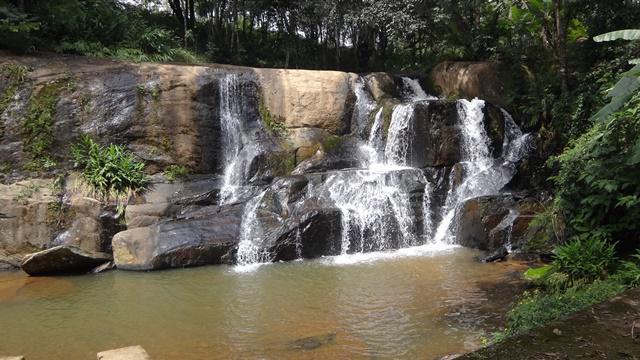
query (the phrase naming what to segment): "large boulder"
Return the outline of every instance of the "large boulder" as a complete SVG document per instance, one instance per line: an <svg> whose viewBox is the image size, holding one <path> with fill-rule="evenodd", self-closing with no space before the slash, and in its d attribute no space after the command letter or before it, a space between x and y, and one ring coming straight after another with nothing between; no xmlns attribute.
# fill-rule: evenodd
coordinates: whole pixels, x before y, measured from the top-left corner
<svg viewBox="0 0 640 360"><path fill-rule="evenodd" d="M262 89L262 99L265 110L273 117L283 122L287 128L296 128L307 127L323 129L335 135L345 134L350 128L350 121L355 101L355 95L350 86L357 75L336 71L284 70L282 69L254 69L258 76Z"/></svg>
<svg viewBox="0 0 640 360"><path fill-rule="evenodd" d="M459 97L471 99L476 97L487 100L501 106L505 106L507 101L505 87L500 75L500 64L492 62L463 62L445 61L435 66L431 73L431 79L434 85L441 95L447 97Z"/></svg>
<svg viewBox="0 0 640 360"><path fill-rule="evenodd" d="M458 123L458 113L456 101L436 100L422 102L415 105L413 114L414 128L414 140L412 144L413 148L410 152L409 164L418 167L431 167L452 166L460 161L461 152L460 151L461 137L462 137Z"/></svg>
<svg viewBox="0 0 640 360"><path fill-rule="evenodd" d="M456 239L459 244L468 247L494 252L503 248L511 251L527 249L528 242L532 241L534 237L531 233L530 224L537 214L543 211L542 203L535 197L518 197L511 194L478 197L467 200L464 204L459 215L459 220Z"/></svg>
<svg viewBox="0 0 640 360"><path fill-rule="evenodd" d="M145 227L135 228L118 233L113 238L112 244L115 264L117 268L127 270L151 270L167 268L185 267L212 264L219 264L231 261L232 252L238 241L244 205L239 204L223 207L213 205L192 208L187 210L174 220L169 220Z"/></svg>
<svg viewBox="0 0 640 360"><path fill-rule="evenodd" d="M385 99L396 97L397 95L396 85L393 76L387 73L378 72L376 73L368 74L365 78L366 83L367 87L373 98L376 102L380 102Z"/></svg>
<svg viewBox="0 0 640 360"><path fill-rule="evenodd" d="M105 253L91 252L86 251L74 246L62 245L25 256L21 265L22 270L30 275L44 275L57 274L80 273L87 272L100 265L111 260L111 256Z"/></svg>
<svg viewBox="0 0 640 360"><path fill-rule="evenodd" d="M264 231L263 246L268 247L274 261L288 261L303 258L316 258L322 256L336 255L341 253L340 243L341 235L341 210L334 208L324 208L312 209L306 208L298 214L294 214L279 225L272 226Z"/></svg>

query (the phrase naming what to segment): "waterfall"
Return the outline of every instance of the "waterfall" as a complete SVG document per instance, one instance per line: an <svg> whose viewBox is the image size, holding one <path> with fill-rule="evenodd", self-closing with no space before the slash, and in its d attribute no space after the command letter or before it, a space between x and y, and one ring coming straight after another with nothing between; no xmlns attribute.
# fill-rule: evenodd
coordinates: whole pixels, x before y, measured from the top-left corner
<svg viewBox="0 0 640 360"><path fill-rule="evenodd" d="M360 77L355 83L354 88L354 92L356 96L356 101L353 118L355 119L356 129L356 134L360 135L364 135L369 121L369 114L378 106L367 90L365 85L365 81Z"/></svg>
<svg viewBox="0 0 640 360"><path fill-rule="evenodd" d="M414 110L414 104L402 104L396 106L393 111L387 137L387 142L384 151L385 158L388 165L404 166L407 162L412 140L414 135L412 118Z"/></svg>
<svg viewBox="0 0 640 360"><path fill-rule="evenodd" d="M515 163L525 155L529 147L530 134L523 134L507 113L503 110L505 122L505 132L503 143L502 163L492 158L490 150L490 140L484 127L484 101L477 99L469 101L463 99L457 101L459 120L459 125L462 131L462 160L461 164L462 180L457 187L453 180L459 175L454 167L450 174L449 189L442 211L442 219L436 230L435 241L448 243L453 239L454 221L457 212L461 205L468 199L481 196L497 194L511 179L515 171Z"/></svg>
<svg viewBox="0 0 640 360"><path fill-rule="evenodd" d="M429 95L423 90L418 81L418 80L407 77L401 77L402 81L405 89L406 89L403 97L408 101L412 102L426 100L437 100L437 98L433 96Z"/></svg>
<svg viewBox="0 0 640 360"><path fill-rule="evenodd" d="M403 78L405 93L404 101L393 108L387 134L385 134L384 108L378 108L369 127L371 116L377 107L361 79L354 83L356 98L353 133L359 144L360 168L345 169L328 171L322 181L309 182L304 198L289 206L288 212L293 213L304 208L306 199L323 206L339 208L341 215L341 254L348 254L387 250L429 244L451 244L457 211L466 200L473 197L498 193L514 174L515 164L530 148L529 135L523 134L508 114L504 111L505 131L502 157L497 159L492 158L491 143L484 124L484 101L476 99L470 101L460 100L456 103L461 140L460 144L461 160L449 173L447 195L440 209L431 203L436 186L430 183L423 170L409 166L414 145L416 105L429 106L423 102L435 99L424 92L416 80ZM236 76L230 74L221 81L220 104L223 143L225 147L223 155L226 162L223 204L237 198L237 189L246 184L245 175L249 162L258 152L240 119L242 93ZM262 226L264 219L259 216L268 188L247 202L242 219L236 262L242 267L272 261L273 257L263 239L264 232ZM296 229L295 251L298 256L302 254L300 229ZM284 220L277 217L272 219L277 223Z"/></svg>
<svg viewBox="0 0 640 360"><path fill-rule="evenodd" d="M260 230L260 224L257 218L258 209L267 191L264 191L257 196L249 200L245 206L244 212L240 227L240 240L238 244L237 259L237 264L243 266L268 262L271 260L271 255L267 249L261 246L262 242L262 233Z"/></svg>
<svg viewBox="0 0 640 360"><path fill-rule="evenodd" d="M237 200L239 188L246 182L247 172L252 160L260 151L259 142L252 139L243 119L243 97L244 97L242 84L237 74L226 74L220 81L220 90L219 94L222 153L222 159L225 164L223 182L220 196L222 205Z"/></svg>

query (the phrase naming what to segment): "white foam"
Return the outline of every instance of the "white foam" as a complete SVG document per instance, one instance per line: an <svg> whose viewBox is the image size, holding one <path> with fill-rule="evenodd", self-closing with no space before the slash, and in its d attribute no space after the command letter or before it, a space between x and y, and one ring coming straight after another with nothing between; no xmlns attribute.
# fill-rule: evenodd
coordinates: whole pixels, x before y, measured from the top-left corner
<svg viewBox="0 0 640 360"><path fill-rule="evenodd" d="M372 262L397 259L411 257L418 257L431 256L460 247L459 245L440 243L430 243L425 245L402 248L390 251L380 251L364 253L343 254L337 256L323 257L320 261L325 264L330 265L353 265Z"/></svg>

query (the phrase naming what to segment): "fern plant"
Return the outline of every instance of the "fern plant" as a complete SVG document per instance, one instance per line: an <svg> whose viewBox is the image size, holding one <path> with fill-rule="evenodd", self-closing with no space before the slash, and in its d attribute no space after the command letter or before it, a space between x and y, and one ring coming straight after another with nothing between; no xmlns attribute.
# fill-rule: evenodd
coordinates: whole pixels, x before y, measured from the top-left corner
<svg viewBox="0 0 640 360"><path fill-rule="evenodd" d="M131 196L143 190L149 181L144 172L145 163L140 161L122 145L111 144L105 147L98 145L91 137L84 135L71 149L75 167L81 169L81 177L92 189L98 195L107 199L114 199L120 203L124 203Z"/></svg>

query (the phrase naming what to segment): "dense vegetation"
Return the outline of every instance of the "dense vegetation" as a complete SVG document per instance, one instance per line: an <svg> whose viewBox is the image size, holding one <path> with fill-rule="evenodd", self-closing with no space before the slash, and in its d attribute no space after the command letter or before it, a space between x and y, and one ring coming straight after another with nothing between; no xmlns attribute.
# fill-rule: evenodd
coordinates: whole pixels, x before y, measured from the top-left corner
<svg viewBox="0 0 640 360"><path fill-rule="evenodd" d="M640 278L637 263L623 260L638 247L640 212L640 66L632 67L640 53L638 42L595 42L592 38L610 31L636 27L640 22L640 2L631 0L395 0L127 0L0 0L0 46L19 53L43 51L137 60L197 62L206 61L255 66L368 71L427 72L442 60L499 61L508 81L507 106L524 128L538 131L537 151L523 169L528 187L552 191L555 200L535 222L546 226L550 242L561 244L555 252L555 261L540 282L540 291L525 298L510 314L510 332L517 332L602 299L629 286L637 286ZM86 180L102 193L126 193L144 185L141 165L120 147L103 148L85 139L74 153ZM47 97L43 96L42 111L29 116L25 134L34 140L27 143L35 161L48 145L46 133L30 133L29 123L47 124L49 120ZM188 175L187 169L172 167L165 172L170 181ZM635 39L633 32L602 37L596 40ZM111 169L108 177L94 168L95 161ZM7 97L0 99L0 110L7 102ZM281 131L274 119L272 131ZM129 169L133 179L120 172ZM11 78L20 81L19 71Z"/></svg>

